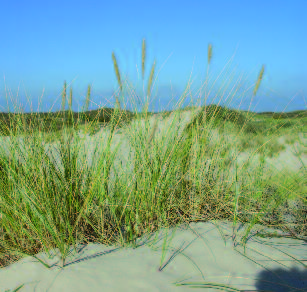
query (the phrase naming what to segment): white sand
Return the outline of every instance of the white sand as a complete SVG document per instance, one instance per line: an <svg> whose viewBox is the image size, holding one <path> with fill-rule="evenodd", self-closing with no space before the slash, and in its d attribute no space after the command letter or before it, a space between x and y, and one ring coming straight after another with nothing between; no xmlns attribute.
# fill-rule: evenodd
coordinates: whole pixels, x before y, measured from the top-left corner
<svg viewBox="0 0 307 292"><path fill-rule="evenodd" d="M63 269L58 266L59 258L55 257L48 260L45 254L41 253L37 256L53 267L49 269L45 267L35 259L29 257L0 270L0 291L15 288L22 284L26 284L20 291L39 292L48 291L52 292L105 291L198 291L202 288L191 289L187 286L174 286L173 282L214 282L230 286L241 291L307 291L307 243L301 240L286 238L264 238L253 236L260 225L254 228L247 242L246 249L247 258L243 256L244 250L241 243L234 249L232 241L232 226L230 222L220 221L221 231L225 235L226 246L217 228L211 223L192 223L178 228L173 239L170 244L163 262L164 267L162 271L158 271L160 264L162 247L165 231L160 230L156 250L149 246L150 240L137 240L138 244L146 243L136 248L124 248L99 244L80 245L78 253L69 257ZM238 231L238 242L243 234L245 227ZM295 261L293 257L305 262L305 267ZM302 290L292 290L286 285L298 288ZM168 230L168 239L173 234ZM217 291L211 288L204 291ZM273 230L265 227L266 231Z"/></svg>
<svg viewBox="0 0 307 292"><path fill-rule="evenodd" d="M58 266L59 262L59 257L47 260L44 254L38 255L52 266L49 270L33 258L25 258L7 267L0 269L0 292L17 288L20 284L25 284L21 291L58 291L88 291L196 291L202 288L191 289L187 286L176 286L172 284L177 281L192 282L214 282L231 286L242 291L292 291L289 287L280 285L287 285L302 289L294 291L307 291L307 245L306 241L284 237L280 238L261 238L253 235L257 229L262 228L267 231L272 230L258 225L252 229L251 234L246 246L246 254L250 260L240 254L244 252L241 244L234 249L231 238L232 232L232 226L230 222L218 221L226 238L226 247L221 235L216 227L210 222L202 223L192 223L187 226L182 226L177 230L166 255L163 265L168 262L162 271L158 271L161 257L161 250L164 234L160 231L158 250L153 250L148 243L135 249L131 248L123 248L98 244L80 245L78 253L68 258L66 266L62 269ZM127 170L132 170L132 166L128 159L130 149L128 138L118 131L112 144L111 151L122 138L123 143L119 150L119 156ZM95 139L98 144L100 132L93 137L86 137L85 145L89 165L96 160L92 155ZM296 157L288 152L277 159L284 161L283 167L297 165ZM57 151L46 145L60 169L63 169ZM239 232L237 240L241 240L246 224ZM293 258L305 261L305 267ZM205 291L217 291L209 288ZM4 144L3 150L8 149ZM138 239L138 243L144 242ZM271 270L276 276L267 270Z"/></svg>

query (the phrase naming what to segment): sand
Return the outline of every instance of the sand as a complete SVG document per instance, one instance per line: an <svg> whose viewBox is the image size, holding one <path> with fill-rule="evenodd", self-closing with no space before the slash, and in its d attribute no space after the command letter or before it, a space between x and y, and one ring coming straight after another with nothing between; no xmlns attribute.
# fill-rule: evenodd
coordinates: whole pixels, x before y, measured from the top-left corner
<svg viewBox="0 0 307 292"><path fill-rule="evenodd" d="M231 291L307 291L307 243L301 240L284 237L276 238L262 238L254 235L262 228L259 224L254 228L248 239L246 247L246 258L244 255L244 248L239 241L246 227L242 224L237 236L238 244L235 248L231 237L232 231L232 226L230 222L220 221L220 228L225 237L225 243L218 229L213 223L191 223L178 227L166 253L165 259L162 264L163 269L159 271L163 241L166 231L170 239L173 231L160 230L156 250L150 244L155 235L148 239L138 239L137 242L140 246L134 249L92 243L78 246L78 252L68 257L66 265L62 268L57 253L53 250L53 258L48 259L45 253L36 255L51 267L47 268L33 258L27 257L5 268L0 269L0 291L12 289L24 284L20 291L38 292L47 291L51 292L70 291L158 291L204 291L201 287L192 289L188 286L176 286L172 283L201 282L199 283L212 282L223 284L239 290L228 290ZM304 266L294 260L294 257L303 262ZM217 291L211 287L205 291ZM268 232L273 230L266 227L264 230ZM292 290L288 287L294 287L298 290Z"/></svg>

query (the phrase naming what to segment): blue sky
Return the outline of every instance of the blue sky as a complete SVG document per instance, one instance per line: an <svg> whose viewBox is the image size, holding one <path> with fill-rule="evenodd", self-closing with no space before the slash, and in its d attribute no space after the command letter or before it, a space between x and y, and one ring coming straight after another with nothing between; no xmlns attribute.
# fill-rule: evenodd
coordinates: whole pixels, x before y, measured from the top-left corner
<svg viewBox="0 0 307 292"><path fill-rule="evenodd" d="M0 54L0 112L8 112L8 105L11 112L22 111L27 112L34 111L59 111L61 106L61 93L65 79L67 83L67 97L71 86L73 93L73 111L81 111L85 101L88 84L92 87L90 109L96 109L100 106L114 107L115 93L120 93L112 61L112 52L115 53L123 82L128 75L130 88L124 89L124 97L120 96L121 105L127 109L140 111L146 99L146 90L152 64L156 61L154 84L149 99L149 111L171 110L176 106L189 80L191 87L184 106L199 104L204 104L207 92L207 103L223 104L233 108L257 112L270 111L289 111L306 109L307 93L307 38L305 37L307 24L307 1L260 0L254 1L221 0L208 1L204 0L106 1L31 1L1 0L0 5L0 33L1 37ZM144 86L141 76L142 39L146 39L146 58ZM253 88L262 66L265 65L265 71L258 93L253 98ZM212 44L213 55L209 69L207 62L208 43ZM208 84L200 91L205 82L208 75Z"/></svg>

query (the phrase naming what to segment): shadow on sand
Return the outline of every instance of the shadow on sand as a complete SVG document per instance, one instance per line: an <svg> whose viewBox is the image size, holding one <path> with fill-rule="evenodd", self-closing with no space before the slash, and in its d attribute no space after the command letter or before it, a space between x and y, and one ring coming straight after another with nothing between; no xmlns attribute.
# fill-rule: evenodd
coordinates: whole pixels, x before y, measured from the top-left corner
<svg viewBox="0 0 307 292"><path fill-rule="evenodd" d="M255 284L256 290L242 290L245 291L270 291L274 292L307 291L307 268L300 270L296 268L293 268L289 270L279 268L277 269L273 269L270 271L265 270L260 272L256 277L257 280Z"/></svg>

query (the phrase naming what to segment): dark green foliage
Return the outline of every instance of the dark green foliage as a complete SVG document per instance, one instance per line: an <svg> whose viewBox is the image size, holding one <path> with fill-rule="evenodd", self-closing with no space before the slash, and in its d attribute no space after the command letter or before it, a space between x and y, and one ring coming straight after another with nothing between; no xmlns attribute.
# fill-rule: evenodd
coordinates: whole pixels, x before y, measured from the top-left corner
<svg viewBox="0 0 307 292"><path fill-rule="evenodd" d="M291 122L282 122L278 124L278 125L284 129L285 128L289 128L293 126L293 123Z"/></svg>
<svg viewBox="0 0 307 292"><path fill-rule="evenodd" d="M256 134L263 131L263 125L261 126L254 124L256 123L249 122L245 124L243 129L244 133L249 134Z"/></svg>
<svg viewBox="0 0 307 292"><path fill-rule="evenodd" d="M80 126L86 122L92 122L97 121L100 123L107 123L111 122L111 116L115 109L104 108L104 109L88 111L79 113L80 112L73 112L69 110L57 112L49 113L39 113L35 114L29 113L18 114L12 113L0 113L0 135L5 136L9 136L10 134L9 128L10 130L17 134L16 128L17 124L17 119L20 118L22 125L20 125L19 129L22 130L26 127L26 133L30 132L34 129L38 129L38 127L41 131L49 133L51 124L56 131L62 130L64 126L75 127L79 122ZM135 114L129 111L121 111L121 120L130 120ZM119 119L119 115L115 120L117 122Z"/></svg>
<svg viewBox="0 0 307 292"><path fill-rule="evenodd" d="M235 124L242 125L244 124L245 120L245 116L238 111L236 110L232 110L222 106L216 105L211 105L207 107L206 112L205 110L205 109L201 112L199 118L200 120L204 119L206 113L206 122L210 122L211 124L215 126L227 121Z"/></svg>
<svg viewBox="0 0 307 292"><path fill-rule="evenodd" d="M266 112L257 113L256 115L260 117L271 118L275 119L279 119L292 118L290 119L298 118L302 118L307 117L307 110L299 110L295 111L289 112L284 113Z"/></svg>
<svg viewBox="0 0 307 292"><path fill-rule="evenodd" d="M242 126L245 122L246 118L243 114L236 110L232 110L222 106L216 105L210 105L205 108L203 108L201 112L195 116L195 117L189 124L185 130L189 130L191 127L195 127L197 123L201 126L203 127L205 124L209 124L214 127L217 126L223 126L225 122L230 122L236 125Z"/></svg>

